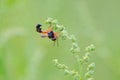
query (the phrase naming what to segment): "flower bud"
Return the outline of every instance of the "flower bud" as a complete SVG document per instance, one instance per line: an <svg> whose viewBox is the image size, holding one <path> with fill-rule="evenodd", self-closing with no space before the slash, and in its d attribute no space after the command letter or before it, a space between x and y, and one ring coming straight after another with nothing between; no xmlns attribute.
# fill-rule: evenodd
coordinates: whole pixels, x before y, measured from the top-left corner
<svg viewBox="0 0 120 80"><path fill-rule="evenodd" d="M75 36L73 35L71 35L70 38L72 41L73 42L77 41L76 40Z"/></svg>
<svg viewBox="0 0 120 80"><path fill-rule="evenodd" d="M85 75L86 78L91 78L94 73L94 71L92 70L90 71L88 71Z"/></svg>
<svg viewBox="0 0 120 80"><path fill-rule="evenodd" d="M50 21L52 22L50 23L54 24L58 24L58 20L56 19Z"/></svg>
<svg viewBox="0 0 120 80"><path fill-rule="evenodd" d="M90 46L86 47L86 51L90 52L88 51L94 51L95 49L95 47L92 43Z"/></svg>
<svg viewBox="0 0 120 80"><path fill-rule="evenodd" d="M66 69L67 70L64 70L65 75L70 74L70 71Z"/></svg>
<svg viewBox="0 0 120 80"><path fill-rule="evenodd" d="M60 30L58 31L62 31L66 28L62 25L56 25L56 29Z"/></svg>
<svg viewBox="0 0 120 80"><path fill-rule="evenodd" d="M54 18L48 18L46 21L47 24L51 24L53 19Z"/></svg>
<svg viewBox="0 0 120 80"><path fill-rule="evenodd" d="M61 31L62 36L61 34L62 39L64 39L65 40L68 36L68 34L66 30L65 30Z"/></svg>
<svg viewBox="0 0 120 80"><path fill-rule="evenodd" d="M93 70L95 66L95 65L94 61L93 63L89 64L87 68L87 70Z"/></svg>

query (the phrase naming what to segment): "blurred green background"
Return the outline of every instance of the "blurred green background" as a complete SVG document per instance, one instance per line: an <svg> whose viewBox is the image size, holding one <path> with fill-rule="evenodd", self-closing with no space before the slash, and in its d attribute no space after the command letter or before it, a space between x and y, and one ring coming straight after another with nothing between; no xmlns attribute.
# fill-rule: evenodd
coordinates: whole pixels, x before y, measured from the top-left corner
<svg viewBox="0 0 120 80"><path fill-rule="evenodd" d="M45 25L45 20L49 17L51 17L59 20L60 23L65 26L69 33L70 34L74 34L76 37L80 47L83 52L85 47L92 43L96 45L96 49L95 54L93 54L92 60L96 63L95 74L94 76L95 80L120 80L120 36L119 38L120 30L120 1L118 0L0 0L0 80L73 80L73 78L69 76L64 76L63 72L58 70L54 65L52 62L52 59L57 58L59 59L61 63L64 63L72 68L76 67L74 66L75 62L73 57L71 53L70 55L69 49L71 45L70 41L66 40L64 41L60 39L59 40L59 47L55 46L53 46L53 42L51 40L47 39L40 38L39 34L35 31L35 27L37 23L39 23L43 24L43 28L45 29L48 27Z"/></svg>

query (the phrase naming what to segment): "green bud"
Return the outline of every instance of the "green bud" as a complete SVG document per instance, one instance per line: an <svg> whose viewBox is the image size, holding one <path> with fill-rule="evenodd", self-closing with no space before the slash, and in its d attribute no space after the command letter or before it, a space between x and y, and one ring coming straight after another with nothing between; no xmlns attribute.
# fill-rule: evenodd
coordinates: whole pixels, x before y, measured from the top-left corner
<svg viewBox="0 0 120 80"><path fill-rule="evenodd" d="M67 70L64 70L65 75L71 74L70 73L70 71L66 69Z"/></svg>
<svg viewBox="0 0 120 80"><path fill-rule="evenodd" d="M68 67L67 66L63 64L62 67L62 69L68 69Z"/></svg>
<svg viewBox="0 0 120 80"><path fill-rule="evenodd" d="M80 51L80 49L77 43L72 43L72 48L69 50L73 53L79 53Z"/></svg>
<svg viewBox="0 0 120 80"><path fill-rule="evenodd" d="M77 77L79 76L78 72L74 72L74 76Z"/></svg>
<svg viewBox="0 0 120 80"><path fill-rule="evenodd" d="M90 53L88 52L86 52L85 55L86 56L90 57Z"/></svg>
<svg viewBox="0 0 120 80"><path fill-rule="evenodd" d="M75 36L73 35L72 35L68 38L72 40L72 42L75 42L76 40Z"/></svg>
<svg viewBox="0 0 120 80"><path fill-rule="evenodd" d="M79 53L80 51L80 49L79 48L73 49L75 48L71 48L70 51L73 53Z"/></svg>
<svg viewBox="0 0 120 80"><path fill-rule="evenodd" d="M84 61L83 59L79 59L79 61L82 65Z"/></svg>
<svg viewBox="0 0 120 80"><path fill-rule="evenodd" d="M51 24L53 20L53 18L48 18L46 21L47 24Z"/></svg>
<svg viewBox="0 0 120 80"><path fill-rule="evenodd" d="M93 78L89 78L86 80L93 80Z"/></svg>
<svg viewBox="0 0 120 80"><path fill-rule="evenodd" d="M93 63L89 64L87 68L87 70L93 70L95 66L95 65L94 61Z"/></svg>
<svg viewBox="0 0 120 80"><path fill-rule="evenodd" d="M92 70L88 71L85 75L86 78L91 78L94 73L94 72L95 71Z"/></svg>
<svg viewBox="0 0 120 80"><path fill-rule="evenodd" d="M56 19L50 21L52 22L50 23L54 24L58 24L58 20Z"/></svg>
<svg viewBox="0 0 120 80"><path fill-rule="evenodd" d="M66 30L64 29L66 28L62 25L56 25L56 28L60 31Z"/></svg>
<svg viewBox="0 0 120 80"><path fill-rule="evenodd" d="M79 47L77 43L73 42L75 43L72 43L72 47L75 49Z"/></svg>
<svg viewBox="0 0 120 80"><path fill-rule="evenodd" d="M58 63L58 59L54 59L53 61L55 64L56 66Z"/></svg>
<svg viewBox="0 0 120 80"><path fill-rule="evenodd" d="M84 57L83 55L83 60L84 62L88 62L90 57L90 53L88 52L84 54L86 55Z"/></svg>
<svg viewBox="0 0 120 80"><path fill-rule="evenodd" d="M57 59L52 60L56 63L57 61L58 63L58 59Z"/></svg>
<svg viewBox="0 0 120 80"><path fill-rule="evenodd" d="M85 62L88 62L89 58L89 56L84 56L83 59Z"/></svg>
<svg viewBox="0 0 120 80"><path fill-rule="evenodd" d="M90 52L88 51L94 51L95 49L95 47L92 43L90 46L86 47L86 51Z"/></svg>
<svg viewBox="0 0 120 80"><path fill-rule="evenodd" d="M80 77L79 73L77 72L72 70L71 72L70 70L70 74L77 79Z"/></svg>
<svg viewBox="0 0 120 80"><path fill-rule="evenodd" d="M57 66L59 69L63 69L63 65L62 64L58 64Z"/></svg>
<svg viewBox="0 0 120 80"><path fill-rule="evenodd" d="M66 30L65 30L61 31L62 36L61 34L62 39L64 39L65 40L68 36L68 34Z"/></svg>
<svg viewBox="0 0 120 80"><path fill-rule="evenodd" d="M93 69L92 71L91 69L88 73L91 75L95 74L94 73Z"/></svg>

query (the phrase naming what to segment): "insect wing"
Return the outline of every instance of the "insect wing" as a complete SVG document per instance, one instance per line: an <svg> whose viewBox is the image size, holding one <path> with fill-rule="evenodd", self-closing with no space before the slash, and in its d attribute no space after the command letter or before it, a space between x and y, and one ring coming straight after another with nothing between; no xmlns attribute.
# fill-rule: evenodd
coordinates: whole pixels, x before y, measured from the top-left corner
<svg viewBox="0 0 120 80"><path fill-rule="evenodd" d="M41 34L39 35L43 38L48 37L48 34Z"/></svg>

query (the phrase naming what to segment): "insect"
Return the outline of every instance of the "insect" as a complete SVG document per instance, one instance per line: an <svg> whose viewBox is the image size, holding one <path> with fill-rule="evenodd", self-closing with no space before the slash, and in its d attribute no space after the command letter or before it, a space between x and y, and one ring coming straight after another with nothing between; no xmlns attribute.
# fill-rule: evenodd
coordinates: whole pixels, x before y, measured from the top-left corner
<svg viewBox="0 0 120 80"><path fill-rule="evenodd" d="M57 45L58 43L58 33L57 33L53 31L51 26L46 30L42 30L41 26L43 26L41 24L37 24L36 27L36 31L41 34L39 35L43 38L46 38L47 37L53 41L54 41L54 46L55 44L56 39L57 41Z"/></svg>

